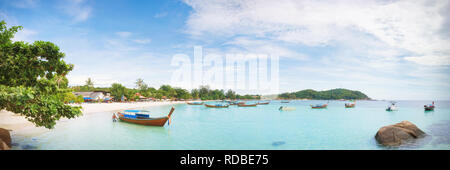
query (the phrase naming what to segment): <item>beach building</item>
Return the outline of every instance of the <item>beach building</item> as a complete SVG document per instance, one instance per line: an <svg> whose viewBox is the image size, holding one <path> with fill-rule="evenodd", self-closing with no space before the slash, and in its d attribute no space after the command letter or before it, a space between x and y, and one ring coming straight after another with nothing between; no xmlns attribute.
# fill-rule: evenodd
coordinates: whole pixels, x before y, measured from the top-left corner
<svg viewBox="0 0 450 170"><path fill-rule="evenodd" d="M83 96L85 102L101 101L105 101L108 102L112 100L112 96L111 98L110 93L101 91L96 91L92 92L74 92L74 95L79 96Z"/></svg>

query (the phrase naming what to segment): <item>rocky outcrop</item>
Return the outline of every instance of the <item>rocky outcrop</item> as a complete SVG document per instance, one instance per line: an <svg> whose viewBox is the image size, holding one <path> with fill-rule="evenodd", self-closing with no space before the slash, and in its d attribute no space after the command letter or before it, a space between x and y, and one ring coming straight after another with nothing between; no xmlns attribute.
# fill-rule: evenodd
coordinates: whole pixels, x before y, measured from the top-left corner
<svg viewBox="0 0 450 170"><path fill-rule="evenodd" d="M408 141L410 141L424 136L425 134L422 130L412 123L408 121L403 121L401 122L393 125L385 126L379 129L375 136L376 141L379 143L386 146L398 146Z"/></svg>
<svg viewBox="0 0 450 170"><path fill-rule="evenodd" d="M5 145L9 149L11 146L11 138L9 130L1 128L0 129L0 150L1 150L6 147L2 145Z"/></svg>
<svg viewBox="0 0 450 170"><path fill-rule="evenodd" d="M10 148L0 137L0 150L9 150Z"/></svg>

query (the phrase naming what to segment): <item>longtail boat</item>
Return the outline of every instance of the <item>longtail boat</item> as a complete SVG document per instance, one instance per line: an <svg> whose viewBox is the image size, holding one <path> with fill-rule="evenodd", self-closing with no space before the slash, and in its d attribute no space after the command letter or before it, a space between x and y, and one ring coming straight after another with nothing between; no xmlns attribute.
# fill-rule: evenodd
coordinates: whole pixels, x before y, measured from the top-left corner
<svg viewBox="0 0 450 170"><path fill-rule="evenodd" d="M391 105L386 108L386 111L394 111L398 110L398 109L395 104L397 103L395 102L391 102Z"/></svg>
<svg viewBox="0 0 450 170"><path fill-rule="evenodd" d="M230 105L217 104L211 105L205 104L206 107L215 108L228 108L229 106Z"/></svg>
<svg viewBox="0 0 450 170"><path fill-rule="evenodd" d="M345 106L345 108L354 108L355 107L355 103L346 103Z"/></svg>
<svg viewBox="0 0 450 170"><path fill-rule="evenodd" d="M278 109L281 111L292 111L297 109L294 107L290 107L282 106Z"/></svg>
<svg viewBox="0 0 450 170"><path fill-rule="evenodd" d="M433 100L432 104L426 105L424 105L425 112L426 111L433 111L435 107L434 102Z"/></svg>
<svg viewBox="0 0 450 170"><path fill-rule="evenodd" d="M205 103L203 102L187 102L188 105L202 105Z"/></svg>
<svg viewBox="0 0 450 170"><path fill-rule="evenodd" d="M153 118L150 117L147 111L137 110L126 110L123 112L119 112L118 115L119 119L126 122L144 125L151 126L164 126L164 125L169 119L169 124L170 122L170 118L175 109L176 108L172 107L168 115L168 116L159 117ZM131 114L131 113L135 113L136 114Z"/></svg>
<svg viewBox="0 0 450 170"><path fill-rule="evenodd" d="M354 102L352 103L345 103L345 108L354 108L356 104L356 100L349 100Z"/></svg>
<svg viewBox="0 0 450 170"><path fill-rule="evenodd" d="M312 109L315 109L326 108L328 104L324 104L320 105L310 105Z"/></svg>
<svg viewBox="0 0 450 170"><path fill-rule="evenodd" d="M271 102L259 102L256 104L261 105L266 105L270 103Z"/></svg>
<svg viewBox="0 0 450 170"><path fill-rule="evenodd" d="M245 104L245 102L231 102L230 105L234 105Z"/></svg>
<svg viewBox="0 0 450 170"><path fill-rule="evenodd" d="M253 104L247 104L243 103L245 104L238 104L238 107L256 107L258 104L257 103Z"/></svg>

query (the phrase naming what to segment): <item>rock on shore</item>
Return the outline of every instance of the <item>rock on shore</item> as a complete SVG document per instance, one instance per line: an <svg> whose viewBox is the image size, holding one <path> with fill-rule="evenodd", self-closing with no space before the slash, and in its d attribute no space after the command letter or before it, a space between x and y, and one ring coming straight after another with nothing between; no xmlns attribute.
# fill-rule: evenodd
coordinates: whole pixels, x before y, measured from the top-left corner
<svg viewBox="0 0 450 170"><path fill-rule="evenodd" d="M1 128L0 129L0 150L9 150L11 147L11 137L9 131L9 130Z"/></svg>
<svg viewBox="0 0 450 170"><path fill-rule="evenodd" d="M413 140L424 136L425 134L422 130L412 123L408 121L403 121L401 122L393 125L385 126L379 129L375 136L376 141L379 143L386 146L398 146L405 143L405 142Z"/></svg>

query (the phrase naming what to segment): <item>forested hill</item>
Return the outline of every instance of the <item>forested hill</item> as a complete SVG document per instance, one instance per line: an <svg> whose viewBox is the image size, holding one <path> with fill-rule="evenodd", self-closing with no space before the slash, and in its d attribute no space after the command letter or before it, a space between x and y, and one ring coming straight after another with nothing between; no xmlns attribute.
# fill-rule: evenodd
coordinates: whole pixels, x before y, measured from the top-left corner
<svg viewBox="0 0 450 170"><path fill-rule="evenodd" d="M334 89L323 91L317 91L310 89L306 89L308 90L303 90L295 92L289 93L283 93L279 95L278 94L278 98L283 99L310 99L323 100L344 99L370 99L368 96L363 93L359 91L355 91L346 89Z"/></svg>

